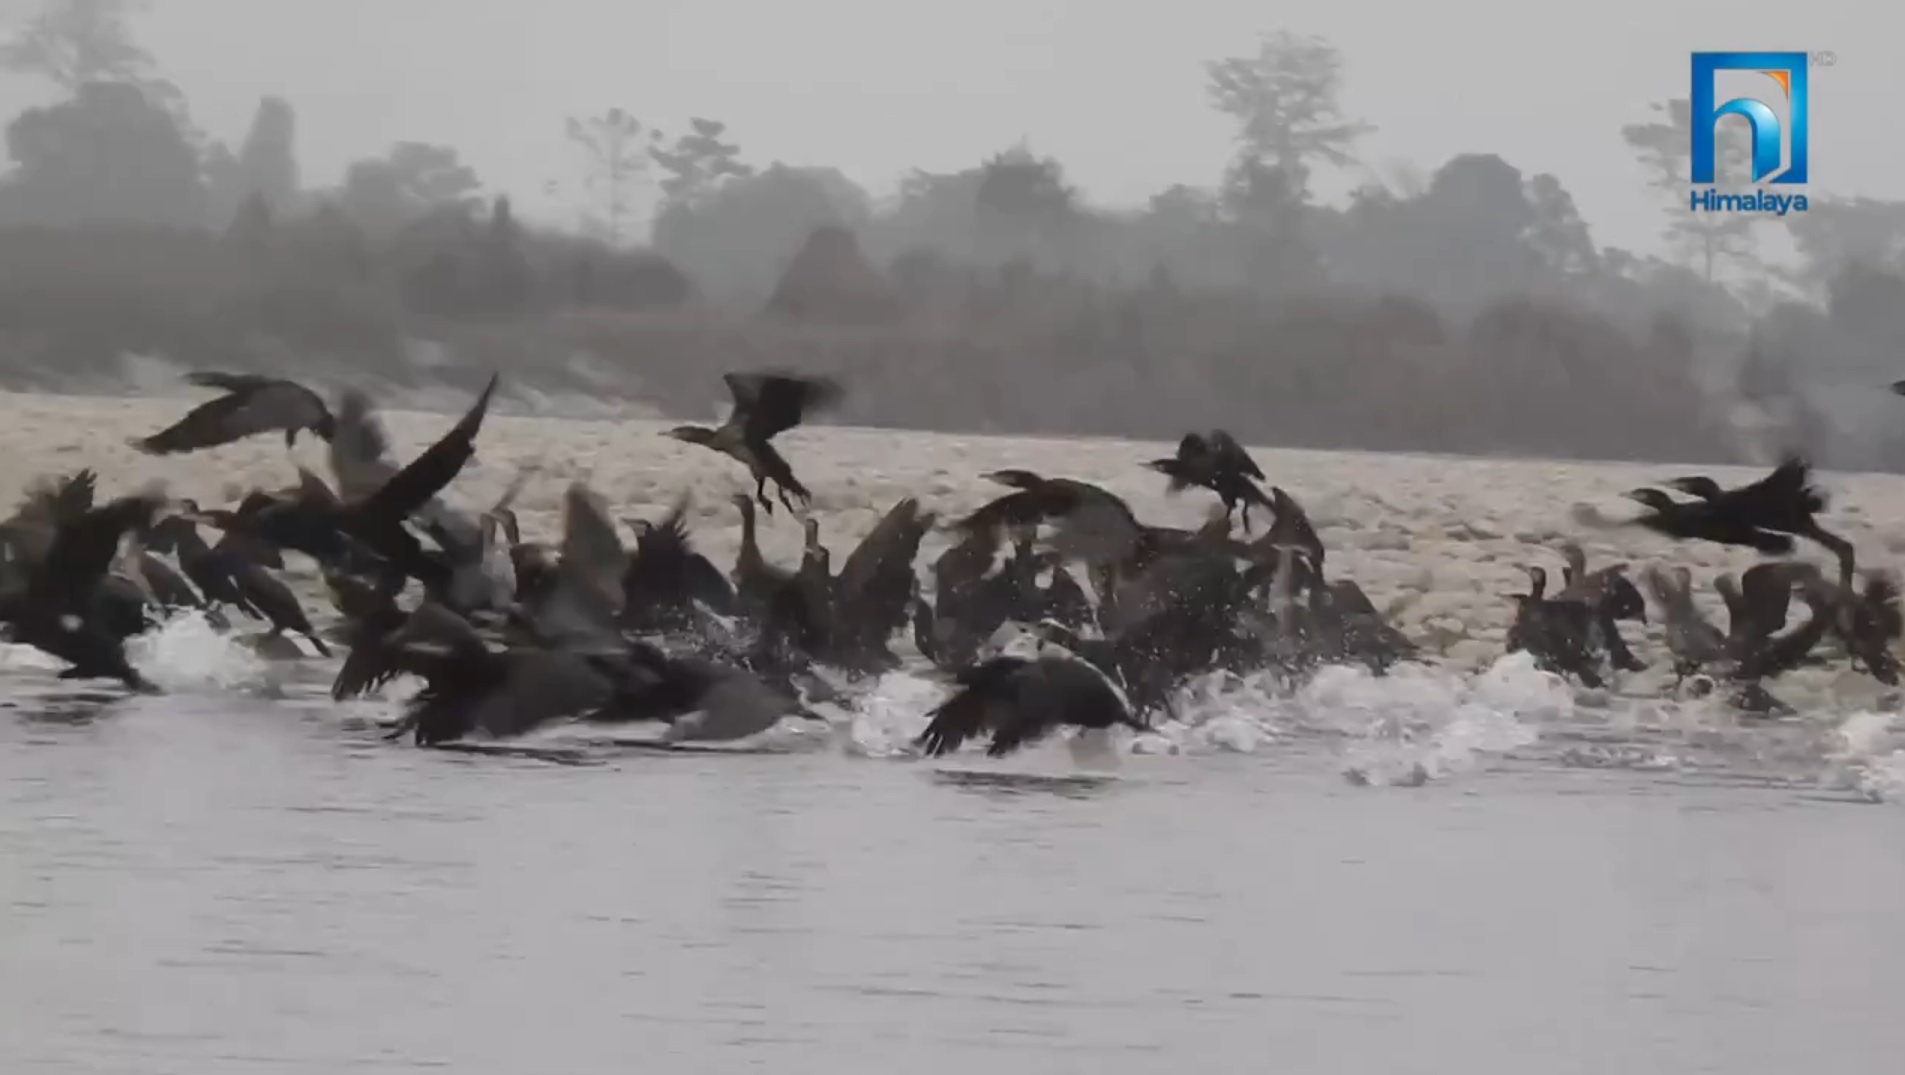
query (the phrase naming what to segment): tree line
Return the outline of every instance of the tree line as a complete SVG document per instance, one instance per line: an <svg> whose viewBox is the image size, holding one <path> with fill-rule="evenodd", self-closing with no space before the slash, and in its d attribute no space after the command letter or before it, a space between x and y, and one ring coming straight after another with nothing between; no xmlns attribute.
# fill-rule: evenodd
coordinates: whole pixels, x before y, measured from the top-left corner
<svg viewBox="0 0 1905 1075"><path fill-rule="evenodd" d="M1600 245L1558 176L1525 173L1498 153L1459 153L1426 174L1395 171L1332 206L1314 196L1317 175L1356 167L1370 125L1342 110L1343 57L1324 39L1274 31L1202 71L1211 104L1234 123L1235 153L1209 185L1172 185L1136 208L1087 204L1056 160L1018 143L954 173L915 172L881 199L830 167L752 161L723 122L694 116L670 134L621 107L562 120L576 168L556 185L577 216L559 226L528 226L451 146L408 141L351 164L332 188L313 187L300 173L294 105L268 96L234 147L196 128L185 100L134 36L138 0L48 0L0 46L0 66L57 88L57 100L13 116L5 131L11 168L0 180L0 336L7 376L108 366L125 353L161 353L192 364L323 365L418 379L417 341L436 341L455 364L499 356L556 377L579 356L663 406L698 406L727 366L772 363L821 369L854 379L849 420L918 427L1160 435L1220 423L1253 440L1318 446L1725 460L1798 445L1834 466L1905 465L1905 444L1871 393L1905 334L1905 205L1866 199L1827 201L1779 220L1687 209L1688 106L1683 99L1643 104L1621 135L1662 200L1663 256ZM1759 255L1770 228L1788 229L1798 262L1773 266ZM1744 146L1722 138L1722 168L1741 175Z"/></svg>

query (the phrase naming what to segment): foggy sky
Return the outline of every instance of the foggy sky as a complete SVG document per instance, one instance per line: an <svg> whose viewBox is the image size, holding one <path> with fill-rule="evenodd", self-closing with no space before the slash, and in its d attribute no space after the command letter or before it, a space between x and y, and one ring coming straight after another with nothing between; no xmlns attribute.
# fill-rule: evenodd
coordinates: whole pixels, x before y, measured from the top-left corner
<svg viewBox="0 0 1905 1075"><path fill-rule="evenodd" d="M236 142L262 94L280 93L297 109L306 186L334 183L346 163L406 139L454 144L493 189L511 192L531 215L551 215L550 180L574 186L580 161L562 134L563 117L618 105L671 132L693 114L724 120L750 163L831 164L880 195L910 168L957 170L1020 139L1062 161L1093 203L1135 205L1170 183L1213 184L1230 151L1228 123L1206 101L1201 61L1251 51L1259 30L1282 28L1327 36L1346 54L1346 110L1378 125L1363 154L1379 173L1404 160L1426 173L1459 151L1498 152L1525 172L1555 172L1573 192L1601 243L1657 250L1658 207L1620 138L1621 124L1649 119L1648 102L1688 93L1688 53L1696 49L1834 49L1840 61L1812 78L1812 191L1905 198L1905 162L1887 106L1905 90L1895 51L1905 10L1857 0L1613 0L1569 5L1508 0L1181 0L1166 4L1118 4L1097 0L471 0L156 0L137 32L210 135ZM0 82L0 105L8 114L45 95L14 79ZM1354 185L1346 179L1321 185L1325 195Z"/></svg>

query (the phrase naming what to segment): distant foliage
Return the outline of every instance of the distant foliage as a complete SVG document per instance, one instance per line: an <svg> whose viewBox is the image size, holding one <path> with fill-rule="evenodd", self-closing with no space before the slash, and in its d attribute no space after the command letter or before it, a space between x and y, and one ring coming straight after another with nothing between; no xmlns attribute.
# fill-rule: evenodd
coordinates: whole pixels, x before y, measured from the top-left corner
<svg viewBox="0 0 1905 1075"><path fill-rule="evenodd" d="M348 168L335 200L347 214L374 233L389 234L433 212L472 210L478 203L482 185L474 170L462 162L454 148L415 142L395 144L385 157L355 162Z"/></svg>
<svg viewBox="0 0 1905 1075"><path fill-rule="evenodd" d="M133 86L112 81L83 84L72 99L19 113L6 128L7 151L16 168L0 187L0 221L49 226L110 222L180 227L198 227L205 219L205 193L198 156L181 134L171 115Z"/></svg>
<svg viewBox="0 0 1905 1075"><path fill-rule="evenodd" d="M296 119L291 105L282 98L269 96L261 100L251 126L235 159L246 197L256 196L275 212L284 213L295 209L300 192L300 179L296 151Z"/></svg>
<svg viewBox="0 0 1905 1075"><path fill-rule="evenodd" d="M832 169L795 168L777 163L758 173L723 182L690 201L666 201L654 229L654 248L699 282L710 282L719 288L711 294L728 302L756 308L767 300L786 265L815 228L827 225L860 226L870 214L867 194Z"/></svg>
<svg viewBox="0 0 1905 1075"><path fill-rule="evenodd" d="M157 76L154 57L134 41L129 24L130 17L147 6L144 0L45 0L0 42L0 67L21 75L43 79L72 96L91 83L111 82L134 86L157 103L170 105L179 100L177 88Z"/></svg>
<svg viewBox="0 0 1905 1075"><path fill-rule="evenodd" d="M628 236L636 201L648 173L650 146L657 136L622 108L610 108L598 117L568 119L565 128L568 139L582 151L585 161L584 189L589 193L593 209L588 219L592 230L611 245L620 245Z"/></svg>
<svg viewBox="0 0 1905 1075"><path fill-rule="evenodd" d="M704 118L692 118L689 123L689 130L666 145L657 145L649 149L652 157L665 173L660 185L665 206L691 208L730 181L750 178L755 170L740 160L738 146L722 140L726 130L724 123Z"/></svg>
<svg viewBox="0 0 1905 1075"><path fill-rule="evenodd" d="M1346 61L1326 40L1285 30L1203 69L1209 102L1232 125L1234 152L1221 166L1124 209L1092 204L1056 158L1023 141L946 171L914 170L879 199L831 166L754 161L725 123L702 115L670 127L618 106L564 124L580 164L568 230L532 226L450 146L410 140L351 164L334 188L312 190L300 174L293 104L265 96L245 131L203 135L132 31L137 0L44 0L0 41L0 67L54 88L58 98L7 122L8 171L0 179L0 376L101 368L136 350L207 364L276 368L316 357L373 371L404 371L419 339L447 341L455 360L558 364L584 352L634 378L657 403L699 405L716 370L769 364L836 374L854 385L842 417L859 423L1159 436L1220 424L1250 439L1317 446L1708 459L1759 459L1781 446L1806 447L1822 464L1905 468L1905 434L1895 398L1872 389L1905 373L1905 203L1820 199L1782 222L1686 210L1688 103L1658 102L1619 132L1662 202L1665 257L1602 246L1562 180L1482 149L1378 173L1360 159L1369 126L1343 106ZM1761 260L1761 232L1787 228L1799 260L1775 271ZM1745 146L1722 132L1722 172L1738 176ZM1316 191L1360 183L1332 202Z"/></svg>

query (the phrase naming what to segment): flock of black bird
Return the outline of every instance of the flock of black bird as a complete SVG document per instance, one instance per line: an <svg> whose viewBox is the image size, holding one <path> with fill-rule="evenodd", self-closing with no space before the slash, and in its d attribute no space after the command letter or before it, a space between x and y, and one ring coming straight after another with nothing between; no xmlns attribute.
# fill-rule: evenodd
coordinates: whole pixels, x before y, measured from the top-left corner
<svg viewBox="0 0 1905 1075"><path fill-rule="evenodd" d="M852 680L898 667L892 639L909 627L916 649L954 682L917 743L935 757L982 736L997 757L1062 727L1147 729L1188 678L1216 670L1301 676L1324 664L1360 664L1379 674L1418 653L1353 581L1325 575L1325 549L1301 507L1223 430L1185 435L1173 457L1146 462L1179 489L1211 489L1225 509L1195 531L1143 524L1120 497L1089 483L1010 469L985 476L1010 490L963 518L943 522L902 498L835 569L810 515L801 563L792 571L765 560L756 541L756 508L771 517L770 481L790 514L812 498L771 440L841 396L834 382L780 373L727 374L734 410L719 428L680 426L667 435L732 455L755 477L754 494L738 496L743 538L734 570L725 573L692 547L684 496L663 519L634 521L626 545L605 502L580 482L566 489L561 540L552 548L524 539L511 506L524 480L479 514L448 507L440 495L471 459L498 381L493 376L463 416L415 459L398 467L368 396L347 389L335 405L287 379L199 372L190 381L225 393L133 445L153 455L194 451L260 434L309 432L327 442L336 487L302 467L289 489L252 491L231 508L205 509L151 489L99 503L92 471L37 483L0 530L0 621L8 637L66 661L65 678L115 678L134 691L157 691L129 664L123 644L170 612L194 608L222 628L234 613L269 622L272 636L297 635L328 656L327 636L347 649L331 690L338 700L366 695L403 676L422 680L390 737L441 747L475 737L511 738L552 722L664 722L664 744L749 738L789 716L817 719L801 700L838 690L813 670L824 665ZM1810 660L1833 638L1872 677L1898 683L1899 589L1881 573L1856 584L1853 548L1816 521L1826 505L1802 459L1790 458L1761 480L1731 490L1702 477L1632 493L1648 511L1632 522L1674 539L1715 542L1784 557L1805 537L1837 555L1837 577L1799 560L1773 559L1713 582L1730 614L1724 631L1696 609L1688 570L1647 567L1640 576L1662 616L1676 682L1699 671L1734 688L1733 702L1750 712L1786 711L1763 683ZM1579 546L1567 545L1558 592L1547 593L1547 570L1532 566L1507 641L1546 669L1596 688L1611 669L1644 669L1617 625L1647 618L1648 603L1621 563L1590 570ZM329 632L316 631L295 593L277 576L289 551L316 562L342 621ZM993 655L988 645L1004 624L1018 623L1040 641L1035 657ZM914 568L923 538L937 526L953 539L932 565L929 598ZM1270 515L1262 534L1250 536L1252 506ZM1787 625L1795 593L1809 614Z"/></svg>

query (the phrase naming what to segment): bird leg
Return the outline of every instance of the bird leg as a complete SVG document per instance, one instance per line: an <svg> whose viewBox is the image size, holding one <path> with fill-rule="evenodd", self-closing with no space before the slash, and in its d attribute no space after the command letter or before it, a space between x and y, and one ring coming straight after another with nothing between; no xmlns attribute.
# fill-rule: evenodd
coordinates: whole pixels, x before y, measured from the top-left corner
<svg viewBox="0 0 1905 1075"><path fill-rule="evenodd" d="M789 491L785 486L777 484L777 490L780 501L787 509L790 515L795 514L799 511L789 499Z"/></svg>
<svg viewBox="0 0 1905 1075"><path fill-rule="evenodd" d="M1829 532L1815 522L1804 531L1802 535L1825 547L1835 555L1839 564L1839 578L1842 586L1850 587L1855 573L1855 554L1853 545L1845 539Z"/></svg>
<svg viewBox="0 0 1905 1075"><path fill-rule="evenodd" d="M773 506L765 491L766 476L757 477L757 485L755 497L766 515L772 516Z"/></svg>

